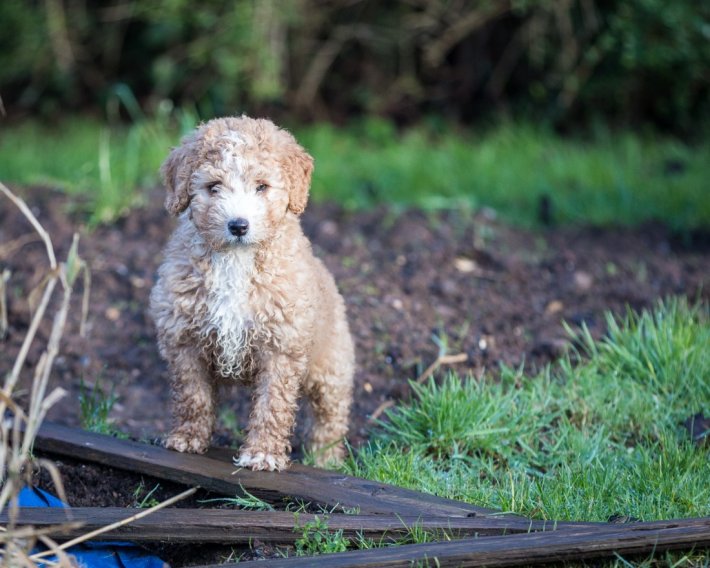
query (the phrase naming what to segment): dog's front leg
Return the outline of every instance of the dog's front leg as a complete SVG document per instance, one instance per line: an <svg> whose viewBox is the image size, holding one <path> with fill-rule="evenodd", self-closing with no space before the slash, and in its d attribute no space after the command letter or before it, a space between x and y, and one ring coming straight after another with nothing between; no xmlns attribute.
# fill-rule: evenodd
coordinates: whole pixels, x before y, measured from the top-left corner
<svg viewBox="0 0 710 568"><path fill-rule="evenodd" d="M289 440L294 422L301 379L305 375L306 363L299 358L280 354L276 354L264 358L261 371L257 375L253 402L249 420L246 442L241 448L237 465L255 470L266 470L270 471L283 469L288 465L291 448Z"/></svg>
<svg viewBox="0 0 710 568"><path fill-rule="evenodd" d="M172 397L174 426L165 443L165 447L182 452L203 453L208 449L211 438L215 420L214 397L216 385L210 375L207 365L196 350L183 347L178 349L169 357L172 382Z"/></svg>

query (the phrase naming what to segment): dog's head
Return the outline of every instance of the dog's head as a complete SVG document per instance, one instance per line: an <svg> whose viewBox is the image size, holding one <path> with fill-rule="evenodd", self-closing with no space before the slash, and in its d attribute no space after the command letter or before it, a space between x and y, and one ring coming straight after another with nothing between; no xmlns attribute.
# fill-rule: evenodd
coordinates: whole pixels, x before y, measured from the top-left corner
<svg viewBox="0 0 710 568"><path fill-rule="evenodd" d="M314 160L296 141L294 137L268 120L242 117L212 119L183 139L181 145L172 150L161 169L167 192L165 207L173 215L178 215L189 208L189 218L211 247L220 250L233 246L258 244L271 238L286 215L301 215L306 206Z"/></svg>

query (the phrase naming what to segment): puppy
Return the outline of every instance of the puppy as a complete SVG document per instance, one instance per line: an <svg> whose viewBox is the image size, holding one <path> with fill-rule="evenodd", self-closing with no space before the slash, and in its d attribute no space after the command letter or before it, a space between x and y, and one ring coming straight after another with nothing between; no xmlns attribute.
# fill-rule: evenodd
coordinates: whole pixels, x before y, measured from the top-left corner
<svg viewBox="0 0 710 568"><path fill-rule="evenodd" d="M208 448L215 421L216 390L220 383L240 382L254 388L246 438L235 463L256 470L278 470L288 466L290 442L300 391L307 396L314 416L308 444L319 465L342 459L353 385L354 351L343 302L330 273L314 255L298 221L306 206L314 160L289 133L267 120L244 117L217 118L202 125L169 154L161 169L167 192L165 207L179 221L165 249L165 258L151 294L150 310L157 328L159 349L170 368L174 426L164 445L181 452L203 453Z"/></svg>

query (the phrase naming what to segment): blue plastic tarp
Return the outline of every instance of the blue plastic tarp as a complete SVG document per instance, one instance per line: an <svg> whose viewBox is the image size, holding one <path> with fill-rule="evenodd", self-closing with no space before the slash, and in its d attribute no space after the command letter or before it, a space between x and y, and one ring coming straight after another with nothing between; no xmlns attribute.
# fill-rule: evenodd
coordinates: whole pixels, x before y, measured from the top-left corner
<svg viewBox="0 0 710 568"><path fill-rule="evenodd" d="M163 568L169 566L156 556L150 554L143 549L131 543L116 541L108 541L104 542L87 542L72 547L65 551L76 559L79 565L88 568ZM66 504L54 496L38 488L24 487L19 494L19 507L62 507L69 508ZM53 557L47 557L48 562L57 559Z"/></svg>

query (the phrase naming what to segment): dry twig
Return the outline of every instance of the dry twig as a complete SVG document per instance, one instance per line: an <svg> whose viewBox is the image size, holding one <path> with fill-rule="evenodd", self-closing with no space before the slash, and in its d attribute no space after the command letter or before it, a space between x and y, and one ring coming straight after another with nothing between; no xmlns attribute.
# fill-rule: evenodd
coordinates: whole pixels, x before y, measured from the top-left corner
<svg viewBox="0 0 710 568"><path fill-rule="evenodd" d="M194 494L198 488L194 487L183 492L155 506L117 522L93 531L64 543L52 549L39 553L33 554L29 559L35 561L57 553L58 551L62 551L100 535L140 519L158 511Z"/></svg>
<svg viewBox="0 0 710 568"><path fill-rule="evenodd" d="M5 269L0 274L0 340L4 339L5 335L7 332L9 325L7 307L7 284L11 274L9 270Z"/></svg>

